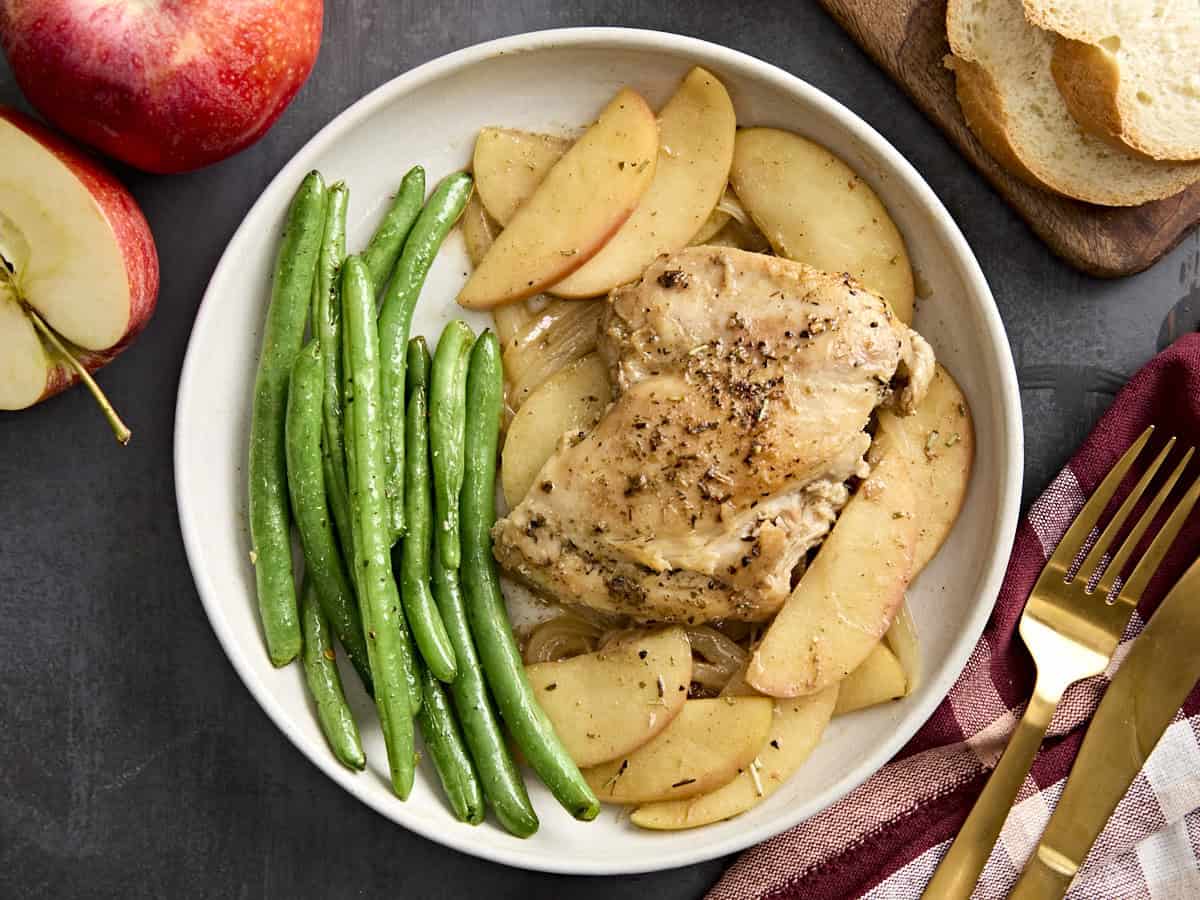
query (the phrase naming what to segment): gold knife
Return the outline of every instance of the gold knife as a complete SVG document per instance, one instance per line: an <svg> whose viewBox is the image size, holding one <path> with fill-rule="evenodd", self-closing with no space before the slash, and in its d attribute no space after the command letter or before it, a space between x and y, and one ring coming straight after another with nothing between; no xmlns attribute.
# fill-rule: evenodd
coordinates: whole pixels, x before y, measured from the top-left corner
<svg viewBox="0 0 1200 900"><path fill-rule="evenodd" d="M1175 585L1135 641L1103 697L1085 737L1060 801L1009 900L1062 897L1104 826L1200 676L1200 558Z"/></svg>

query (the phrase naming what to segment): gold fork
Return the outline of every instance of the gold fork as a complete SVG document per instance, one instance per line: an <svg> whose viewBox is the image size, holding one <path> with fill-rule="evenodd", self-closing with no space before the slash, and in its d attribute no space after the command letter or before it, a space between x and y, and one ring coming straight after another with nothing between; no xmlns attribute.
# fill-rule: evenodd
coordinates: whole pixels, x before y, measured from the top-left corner
<svg viewBox="0 0 1200 900"><path fill-rule="evenodd" d="M1112 468L1067 531L1036 582L1019 623L1019 633L1034 659L1037 674L1033 695L1005 751L959 833L922 896L926 898L969 898L1043 739L1054 712L1067 686L1105 670L1144 588L1178 534L1200 492L1200 480L1180 502L1113 600L1108 599L1121 573L1183 473L1194 451L1189 448L1109 561L1107 555L1123 525L1174 446L1172 437L1138 480L1076 570L1072 566L1112 498L1154 432L1151 425Z"/></svg>

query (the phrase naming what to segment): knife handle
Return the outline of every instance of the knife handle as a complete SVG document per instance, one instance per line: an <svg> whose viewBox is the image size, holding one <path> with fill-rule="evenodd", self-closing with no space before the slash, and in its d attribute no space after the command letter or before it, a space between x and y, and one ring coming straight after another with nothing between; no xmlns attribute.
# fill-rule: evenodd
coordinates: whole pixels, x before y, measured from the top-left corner
<svg viewBox="0 0 1200 900"><path fill-rule="evenodd" d="M922 895L923 900L966 900L972 893L1022 785L1030 770L1062 693L1058 686L1039 682L1013 736L959 833Z"/></svg>

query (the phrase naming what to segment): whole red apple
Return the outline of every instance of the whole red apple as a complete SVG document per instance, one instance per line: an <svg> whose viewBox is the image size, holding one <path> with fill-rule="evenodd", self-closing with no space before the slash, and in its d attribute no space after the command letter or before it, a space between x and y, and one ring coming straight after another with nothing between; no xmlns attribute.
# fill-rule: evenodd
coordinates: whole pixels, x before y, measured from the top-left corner
<svg viewBox="0 0 1200 900"><path fill-rule="evenodd" d="M306 79L319 53L324 0L0 0L0 41L18 83L33 106L63 131L111 156L146 171L164 173L190 170L221 160L258 140L282 113Z"/></svg>
<svg viewBox="0 0 1200 900"><path fill-rule="evenodd" d="M155 307L159 283L158 257L151 231L133 196L97 161L17 111L0 106L0 158L4 175L0 178L0 409L22 409L48 398L82 379L93 392L123 443L129 434L89 375L126 349L149 320Z"/></svg>

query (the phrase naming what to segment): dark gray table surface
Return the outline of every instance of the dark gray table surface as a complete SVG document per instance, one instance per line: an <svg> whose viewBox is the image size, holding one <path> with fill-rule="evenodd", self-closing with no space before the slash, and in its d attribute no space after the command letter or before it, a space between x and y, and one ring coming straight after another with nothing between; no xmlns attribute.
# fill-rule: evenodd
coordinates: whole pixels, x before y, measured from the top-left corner
<svg viewBox="0 0 1200 900"><path fill-rule="evenodd" d="M0 766L0 897L161 896L628 897L700 897L730 860L658 874L618 879L573 879L516 871L456 853L404 831L359 803L322 775L274 727L236 677L203 614L183 552L174 504L172 434L176 386L191 324L207 280L233 231L272 175L328 120L370 89L422 62L478 41L548 26L623 25L680 32L732 46L794 72L844 103L875 126L922 172L963 229L989 280L1007 327L1020 377L1026 436L1025 501L1031 500L1069 455L1126 377L1163 346L1167 332L1194 329L1200 316L1200 237L1194 235L1147 273L1115 283L1092 280L1057 262L897 89L816 6L787 0L743 4L702 0L681 4L642 0L524 0L502 3L444 0L436 7L379 0L335 0L327 4L325 41L312 78L265 140L235 158L191 175L156 177L121 171L149 216L161 255L162 289L156 316L136 345L101 374L100 381L136 431L128 449L117 448L87 394L79 389L20 414L0 414ZM0 102L23 105L9 70L0 63Z"/></svg>

